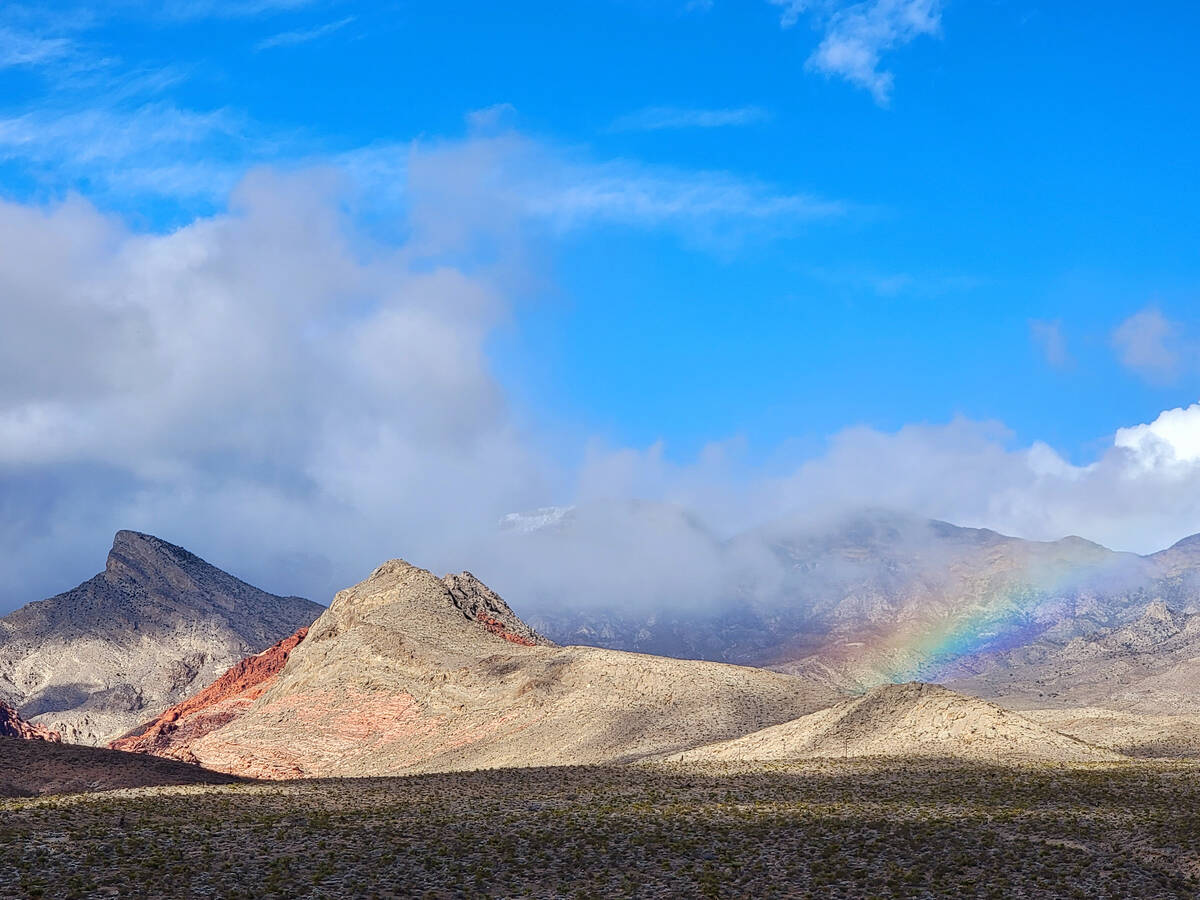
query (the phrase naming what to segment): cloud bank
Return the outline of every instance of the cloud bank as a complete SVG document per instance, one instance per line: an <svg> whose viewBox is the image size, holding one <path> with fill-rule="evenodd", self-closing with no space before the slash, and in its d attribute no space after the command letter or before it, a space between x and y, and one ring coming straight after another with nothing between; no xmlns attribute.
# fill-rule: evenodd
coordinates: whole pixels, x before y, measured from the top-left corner
<svg viewBox="0 0 1200 900"><path fill-rule="evenodd" d="M1075 532L1121 549L1152 551L1200 528L1200 403L1122 428L1096 460L1076 466L1042 442L1020 447L1001 424L965 420L907 426L891 433L855 426L831 436L824 453L767 468L751 465L737 441L714 444L688 462L673 461L662 448L591 445L576 455L558 433L576 423L542 422L518 407L488 360L487 344L536 270L541 244L563 230L611 223L678 227L808 215L807 202L715 176L698 182L622 162L597 164L512 134L413 147L403 158L357 156L341 167L256 170L239 183L226 210L165 234L142 234L77 197L52 206L0 201L0 417L0 534L7 552L1 609L70 587L100 568L106 537L119 528L150 530L272 590L302 593L323 601L393 555L439 570L471 568L521 606L524 597L565 604L717 603L734 591L741 574L773 565L765 551L742 549L736 559L713 556L714 541L784 517L814 520L861 506L894 508L1045 540ZM580 524L566 542L523 541L500 524L508 513L574 504ZM362 202L385 174L402 177L403 238L382 238L361 220Z"/></svg>

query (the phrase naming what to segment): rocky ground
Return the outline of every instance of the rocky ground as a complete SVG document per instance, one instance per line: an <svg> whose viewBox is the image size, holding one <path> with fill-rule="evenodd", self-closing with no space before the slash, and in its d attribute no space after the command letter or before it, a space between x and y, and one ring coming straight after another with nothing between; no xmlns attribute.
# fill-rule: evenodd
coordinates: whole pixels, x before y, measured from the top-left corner
<svg viewBox="0 0 1200 900"><path fill-rule="evenodd" d="M768 766L661 766L503 770L397 778L155 788L0 801L0 895L31 897L612 897L1135 897L1195 897L1200 886L1200 767L1185 763L1128 763L1067 767L993 768L966 764L863 760Z"/></svg>

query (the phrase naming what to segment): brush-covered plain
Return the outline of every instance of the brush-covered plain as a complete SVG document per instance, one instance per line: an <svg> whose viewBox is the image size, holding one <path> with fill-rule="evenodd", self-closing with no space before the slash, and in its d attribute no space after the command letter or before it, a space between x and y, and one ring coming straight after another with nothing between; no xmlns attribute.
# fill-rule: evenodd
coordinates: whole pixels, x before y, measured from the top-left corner
<svg viewBox="0 0 1200 900"><path fill-rule="evenodd" d="M997 767L943 761L868 760L783 764L654 765L493 770L407 777L156 787L0 800L0 895L31 897L610 897L1157 897L1193 897L1200 893L1200 767L1193 763L1142 762L1075 766Z"/></svg>

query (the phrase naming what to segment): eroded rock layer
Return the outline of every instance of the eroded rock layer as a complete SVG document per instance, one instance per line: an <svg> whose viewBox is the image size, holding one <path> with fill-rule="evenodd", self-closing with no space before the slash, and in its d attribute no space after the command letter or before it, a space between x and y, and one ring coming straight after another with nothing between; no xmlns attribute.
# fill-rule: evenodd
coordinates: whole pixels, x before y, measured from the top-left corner
<svg viewBox="0 0 1200 900"><path fill-rule="evenodd" d="M0 736L25 740L36 740L57 743L61 742L61 735L42 726L26 722L18 715L17 711L0 700Z"/></svg>
<svg viewBox="0 0 1200 900"><path fill-rule="evenodd" d="M263 694L282 670L292 652L309 632L305 627L261 653L243 660L231 668L214 683L181 703L170 708L147 726L110 743L110 749L144 753L196 762L189 748L191 743L230 722L247 709L251 703Z"/></svg>

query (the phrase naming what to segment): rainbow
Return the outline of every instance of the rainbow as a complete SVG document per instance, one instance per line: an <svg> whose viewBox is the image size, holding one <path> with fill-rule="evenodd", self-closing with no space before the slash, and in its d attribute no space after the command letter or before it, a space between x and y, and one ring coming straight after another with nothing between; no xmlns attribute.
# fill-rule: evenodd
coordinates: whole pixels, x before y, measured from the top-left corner
<svg viewBox="0 0 1200 900"><path fill-rule="evenodd" d="M1076 613L1078 595L1089 584L1119 584L1122 571L1128 572L1130 559L1123 557L1112 560L1030 560L1006 573L1003 579L974 595L964 594L953 612L938 620L911 618L899 620L888 630L847 646L856 648L852 654L864 688L880 683L919 680L936 681L961 660L982 653L1001 653L1027 643L1059 619Z"/></svg>

